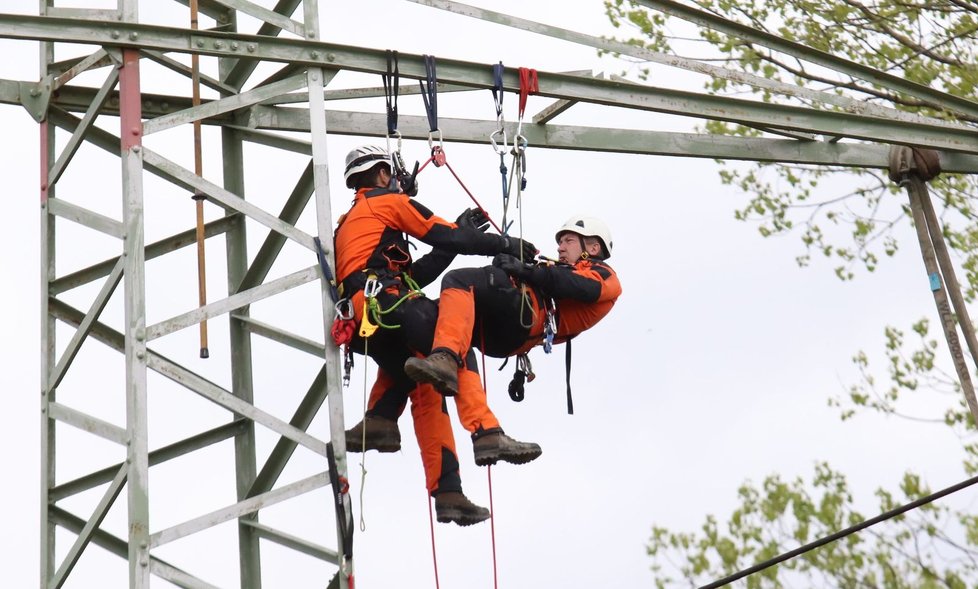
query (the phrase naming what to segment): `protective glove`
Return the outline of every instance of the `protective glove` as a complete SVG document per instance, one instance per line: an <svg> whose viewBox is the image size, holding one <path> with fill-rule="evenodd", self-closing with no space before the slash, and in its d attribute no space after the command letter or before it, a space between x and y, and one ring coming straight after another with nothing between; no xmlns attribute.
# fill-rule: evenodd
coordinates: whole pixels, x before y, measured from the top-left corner
<svg viewBox="0 0 978 589"><path fill-rule="evenodd" d="M398 175L398 179L401 186L401 190L410 197L415 197L418 193L419 184L417 178L419 163L416 162L412 173L407 174L405 169L400 171L403 173Z"/></svg>
<svg viewBox="0 0 978 589"><path fill-rule="evenodd" d="M504 252L495 256L493 260L492 265L506 272L507 274L520 280L526 280L532 277L534 266L522 262L517 258Z"/></svg>
<svg viewBox="0 0 978 589"><path fill-rule="evenodd" d="M536 247L530 242L519 238L507 236L503 236L504 242L503 249L499 252L502 254L508 254L522 260L532 261L538 251Z"/></svg>
<svg viewBox="0 0 978 589"><path fill-rule="evenodd" d="M484 210L477 208L469 208L462 212L459 216L456 221L457 226L461 228L472 229L482 232L486 232L489 226L489 219Z"/></svg>

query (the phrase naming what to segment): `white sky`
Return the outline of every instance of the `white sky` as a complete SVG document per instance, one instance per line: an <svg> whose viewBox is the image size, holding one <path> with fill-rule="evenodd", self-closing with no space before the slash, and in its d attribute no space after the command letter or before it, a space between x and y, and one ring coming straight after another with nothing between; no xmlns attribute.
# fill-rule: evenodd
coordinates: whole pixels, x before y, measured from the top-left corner
<svg viewBox="0 0 978 589"><path fill-rule="evenodd" d="M724 518L735 505L738 485L774 472L807 477L820 459L850 475L858 506L874 514L873 488L894 487L904 470L919 471L936 490L961 479L959 442L944 429L867 416L843 425L826 403L858 378L849 358L861 348L875 355L882 346L882 327L936 314L910 227L897 227L905 249L873 274L842 284L820 259L804 271L793 262L801 247L794 237L765 240L732 214L748 198L720 184L713 161L544 150L530 147L523 234L551 254L553 229L574 212L587 212L604 218L612 228L616 247L611 263L620 273L625 292L610 317L574 343L575 416L565 414L563 352L532 355L538 374L523 404L512 404L504 391L512 372L490 360L490 403L510 435L542 444L544 456L526 466L499 465L492 472L500 587L648 586L652 579L644 546L653 523L693 532L710 512ZM0 545L7 587L37 586L39 472L39 275L37 126L22 108L0 108L0 164L6 184L7 230L0 234L8 325L0 349L6 370L7 425L0 434L8 516ZM322 18L323 40L547 71L622 69L590 51L396 0L363 0ZM366 517L367 530L355 536L358 587L434 586L423 473L408 418L401 421L405 449L394 455L369 454L362 505L359 456L349 457L355 513ZM152 532L234 502L231 445L225 443L196 457L177 460L151 471ZM60 401L125 426L122 362L102 345L89 341L59 392ZM316 361L255 337L257 405L287 420L316 372ZM435 526L441 587L488 587L493 584L489 526ZM151 448L222 423L228 416L154 374L150 376ZM155 554L221 587L236 586L234 525L229 524L161 548ZM118 162L94 148L82 152L61 183L59 196L110 215L120 215ZM196 300L194 252L189 247L167 261L148 265L149 323L192 309ZM301 159L248 148L248 198L276 213L305 163ZM506 2L478 5L592 34L612 34L599 2ZM262 517L273 526L335 547L329 496L320 491ZM187 195L146 175L147 242L193 226L193 205ZM495 217L500 209L498 161L488 145L445 147L451 163ZM196 360L196 329L156 341L161 353L228 386L226 321L211 321L211 360ZM317 287L310 286L273 304L254 306L253 315L316 339L323 339ZM121 449L60 427L59 483L122 459ZM333 568L264 543L266 587L323 587ZM118 253L118 243L59 221L60 275ZM578 105L557 119L557 123L666 129L688 128L689 122ZM93 547L80 562L67 587L126 586L126 563ZM468 205L466 197L443 169L423 174L420 200L442 216L453 218ZM1 41L0 79L34 80L37 74L36 45ZM478 504L489 505L486 471L474 465L466 434L456 429L465 491ZM490 94L440 97L442 117L490 118L493 114ZM338 180L344 154L361 140L334 136L329 142L334 217L346 209L348 195ZM191 166L189 129L147 138L146 146ZM210 297L214 300L225 294L222 242L208 241ZM364 376L360 359L345 400L348 425L360 419ZM179 78L145 67L145 91L186 93ZM321 461L300 448L282 483L322 471ZM220 182L218 134L205 133L205 177ZM315 258L291 245L272 278L312 264ZM84 517L101 496L102 487L64 503ZM125 537L124 493L105 524L114 534ZM698 91L700 81L658 69L654 79ZM143 14L143 21L179 24L183 8ZM84 310L101 284L96 283L63 298ZM34 0L6 0L4 11L33 14ZM405 154L409 160L425 158L425 144L406 141ZM401 99L402 114L423 114L419 100ZM121 310L117 292L105 319L117 327ZM252 256L266 232L249 226ZM311 428L315 435L328 438L325 414ZM506 119L515 120L516 95L506 96ZM276 439L261 431L258 452L267 452ZM352 77L336 83L380 85L377 79ZM531 99L528 115L548 105L547 99ZM57 334L60 351L72 334L61 326ZM73 538L61 533L58 554L64 554ZM117 133L117 119L105 118L99 124ZM479 266L489 260L470 257L458 263ZM314 232L312 212L298 224ZM102 72L84 80L98 85ZM379 112L381 100L364 107Z"/></svg>

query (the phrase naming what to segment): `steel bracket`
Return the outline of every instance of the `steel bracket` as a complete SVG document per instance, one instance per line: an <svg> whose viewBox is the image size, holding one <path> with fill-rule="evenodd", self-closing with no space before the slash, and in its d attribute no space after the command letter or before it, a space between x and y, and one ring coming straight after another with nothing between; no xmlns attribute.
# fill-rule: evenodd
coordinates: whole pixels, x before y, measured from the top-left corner
<svg viewBox="0 0 978 589"><path fill-rule="evenodd" d="M24 82L19 82L20 99L21 103L32 117L39 123L45 120L52 95L53 83L54 79L53 75L47 75L36 83Z"/></svg>

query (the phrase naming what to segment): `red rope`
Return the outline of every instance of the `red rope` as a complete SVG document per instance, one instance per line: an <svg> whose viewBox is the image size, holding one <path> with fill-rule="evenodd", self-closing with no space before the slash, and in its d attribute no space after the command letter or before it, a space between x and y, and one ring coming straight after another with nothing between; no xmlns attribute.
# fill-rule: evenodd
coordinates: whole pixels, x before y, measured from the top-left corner
<svg viewBox="0 0 978 589"><path fill-rule="evenodd" d="M491 473L492 465L487 466L488 485L489 489L491 538L493 561L494 583L494 588L498 589L498 582L497 561L495 535L494 514ZM483 390L487 395L487 383L486 360L484 349L484 319L480 317L480 348L482 352L482 370Z"/></svg>
<svg viewBox="0 0 978 589"><path fill-rule="evenodd" d="M485 213L487 218L495 230L501 234L504 232L489 215L485 208L481 204L467 187L447 161L444 161L444 164L458 182L461 187L480 210ZM427 166L427 165L435 160L435 156L433 155L419 168L418 173L419 175ZM444 157L443 149L441 152Z"/></svg>
<svg viewBox="0 0 978 589"><path fill-rule="evenodd" d="M487 471L489 492L490 514L491 536L493 560L494 588L498 589L497 555L496 552L494 507L493 504L492 481L491 475L492 465L487 466Z"/></svg>
<svg viewBox="0 0 978 589"><path fill-rule="evenodd" d="M438 572L437 560L435 543L434 520L431 503L431 496L428 497L429 517L431 537L432 552L436 589L440 588Z"/></svg>

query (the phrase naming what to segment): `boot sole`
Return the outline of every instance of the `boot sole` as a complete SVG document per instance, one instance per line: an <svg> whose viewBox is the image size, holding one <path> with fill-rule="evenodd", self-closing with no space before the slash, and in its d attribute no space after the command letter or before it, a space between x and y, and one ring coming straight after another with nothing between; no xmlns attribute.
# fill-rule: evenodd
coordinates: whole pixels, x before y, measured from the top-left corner
<svg viewBox="0 0 978 589"><path fill-rule="evenodd" d="M490 514L486 514L478 516L466 515L459 510L444 510L436 515L436 520L440 523L455 523L461 527L465 527L473 525L489 519Z"/></svg>
<svg viewBox="0 0 978 589"><path fill-rule="evenodd" d="M479 466L495 465L500 460L517 465L528 463L534 460L542 455L542 448L521 453L506 453L498 450L481 452L475 456L475 463Z"/></svg>
<svg viewBox="0 0 978 589"><path fill-rule="evenodd" d="M457 396L457 382L451 383L440 375L430 370L425 362L418 358L410 358L405 362L404 371L409 377L416 382L430 384L441 394L447 396Z"/></svg>
<svg viewBox="0 0 978 589"><path fill-rule="evenodd" d="M376 443L371 443L370 439L365 450L375 450L381 453L393 453L401 450L400 440L386 440ZM359 453L363 453L362 438L356 438L355 440L351 439L347 439L347 452Z"/></svg>

